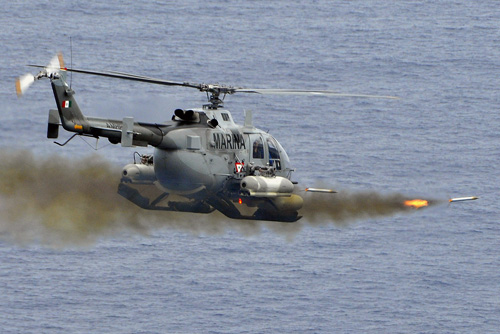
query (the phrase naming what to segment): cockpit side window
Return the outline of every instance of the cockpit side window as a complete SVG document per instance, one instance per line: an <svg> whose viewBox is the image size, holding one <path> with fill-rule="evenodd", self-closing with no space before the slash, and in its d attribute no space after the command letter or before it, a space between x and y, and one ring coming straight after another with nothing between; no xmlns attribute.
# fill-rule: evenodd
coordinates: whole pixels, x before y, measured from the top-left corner
<svg viewBox="0 0 500 334"><path fill-rule="evenodd" d="M264 157L264 149L263 144L260 138L258 139L256 139L253 144L253 158L258 159L263 159Z"/></svg>
<svg viewBox="0 0 500 334"><path fill-rule="evenodd" d="M269 138L268 137L267 141L269 152L269 165L271 166L275 166L277 170L281 170L281 164L279 151L276 146L274 142Z"/></svg>

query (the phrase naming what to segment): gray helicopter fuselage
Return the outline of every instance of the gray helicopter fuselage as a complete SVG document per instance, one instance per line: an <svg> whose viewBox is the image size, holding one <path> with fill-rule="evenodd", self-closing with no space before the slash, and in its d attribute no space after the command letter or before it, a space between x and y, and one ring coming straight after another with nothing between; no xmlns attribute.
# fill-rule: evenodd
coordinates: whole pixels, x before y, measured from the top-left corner
<svg viewBox="0 0 500 334"><path fill-rule="evenodd" d="M225 184L230 180L241 180L244 176L249 174L252 167L274 168L275 175L289 178L291 173L290 161L284 149L271 135L248 124L243 126L235 123L230 112L225 109L193 109L194 114L198 116L196 120L216 120L216 126L206 126L202 123L197 126L179 126L165 133L162 144L154 149L154 170L158 182L166 192L190 195L194 195L202 191L213 193L225 188ZM191 123L175 117L172 121L183 123Z"/></svg>

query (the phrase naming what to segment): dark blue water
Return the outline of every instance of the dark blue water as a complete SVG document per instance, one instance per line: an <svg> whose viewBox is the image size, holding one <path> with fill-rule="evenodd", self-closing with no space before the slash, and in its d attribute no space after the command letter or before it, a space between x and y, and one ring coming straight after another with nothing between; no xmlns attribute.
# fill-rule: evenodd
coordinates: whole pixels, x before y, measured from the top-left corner
<svg viewBox="0 0 500 334"><path fill-rule="evenodd" d="M480 201L431 208L408 214L358 221L342 226L330 221L310 222L306 219L285 231L271 224L251 225L227 221L194 230L188 225L199 216L183 215L181 223L119 229L115 232L92 233L89 240L52 243L36 236L50 234L50 227L2 216L0 227L0 324L1 333L89 333L161 333L168 332L233 333L308 332L319 333L495 333L500 327L500 228L498 224L500 112L500 10L496 1L454 1L447 2L373 1L276 1L272 2L184 1L175 3L122 1L94 2L15 1L4 5L1 17L0 148L31 151L37 158L53 154L68 160L90 157L92 149L78 138L62 149L45 138L47 111L55 106L48 81L38 82L22 99L17 99L14 88L15 77L32 70L24 64L44 64L60 49L70 62L70 36L73 41L73 67L128 72L179 81L212 82L263 88L335 89L344 92L400 96L399 101L317 97L229 96L225 105L241 123L244 109L253 109L255 125L271 132L283 144L296 168L295 178L305 186L320 182L355 191L370 190L445 199L449 196L480 195ZM76 75L72 79L80 106L87 115L120 118L128 115L144 121L168 120L174 107L200 107L205 97L194 91ZM130 162L134 150L100 144L97 154L118 167Z"/></svg>

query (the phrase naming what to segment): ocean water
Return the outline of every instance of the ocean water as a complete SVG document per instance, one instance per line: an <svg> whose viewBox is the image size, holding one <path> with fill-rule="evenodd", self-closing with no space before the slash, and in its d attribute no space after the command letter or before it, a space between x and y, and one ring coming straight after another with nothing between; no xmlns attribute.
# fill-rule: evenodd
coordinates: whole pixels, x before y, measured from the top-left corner
<svg viewBox="0 0 500 334"><path fill-rule="evenodd" d="M12 152L23 152L18 167L34 176L21 193L0 202L0 328L2 333L166 333L275 333L496 333L500 327L500 228L498 224L500 112L500 10L496 1L320 1L246 2L214 1L151 2L121 1L95 2L14 1L4 5L1 22L0 143L4 166L15 160ZM164 220L142 214L132 225L128 216L110 226L78 225L78 230L65 229L64 220L73 221L81 210L105 211L112 203L102 202L87 207L76 200L46 197L47 203L58 202L51 214L59 217L59 225L46 224L30 201L32 195L65 183L67 170L82 168L94 161L108 161L111 172L132 161L133 150L99 143L97 152L91 148L96 142L75 139L62 149L45 138L47 111L55 105L48 81L37 82L21 100L15 96L14 78L33 70L25 64L45 64L59 50L75 68L121 71L179 81L219 83L262 88L333 89L348 93L395 95L401 100L266 96L228 96L225 105L241 123L244 110L253 110L255 126L271 132L285 148L296 169L294 178L304 186L328 184L342 190L393 193L445 200L451 196L480 196L479 200L394 215L339 222L304 219L291 225L228 221L222 217L202 218L196 215L165 216ZM194 91L73 74L72 85L82 110L88 115L115 118L130 116L142 121L168 120L175 107L200 107L206 97ZM114 180L90 173L78 185L93 197L95 188ZM4 208L19 208L14 216ZM61 132L61 141L70 136Z"/></svg>

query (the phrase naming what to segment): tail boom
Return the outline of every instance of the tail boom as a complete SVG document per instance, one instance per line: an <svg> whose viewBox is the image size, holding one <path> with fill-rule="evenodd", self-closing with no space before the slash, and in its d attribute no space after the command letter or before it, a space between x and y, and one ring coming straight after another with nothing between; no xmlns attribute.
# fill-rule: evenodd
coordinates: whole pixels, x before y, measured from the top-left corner
<svg viewBox="0 0 500 334"><path fill-rule="evenodd" d="M74 96L75 92L68 86L65 80L66 72L62 70L58 77L50 79L62 127L69 132L74 132L81 135L96 137L106 137L112 143L116 144L121 142L123 146L148 146L146 145L160 146L163 140L163 137L169 125L132 122L129 126L126 126L123 120L116 120L101 118L87 117L83 115ZM130 138L130 141L125 145L123 138Z"/></svg>

